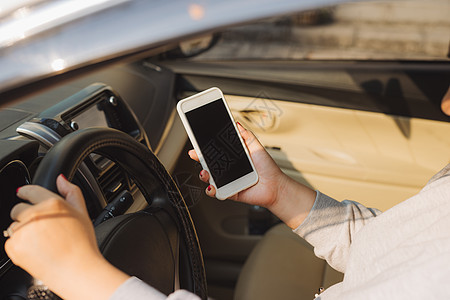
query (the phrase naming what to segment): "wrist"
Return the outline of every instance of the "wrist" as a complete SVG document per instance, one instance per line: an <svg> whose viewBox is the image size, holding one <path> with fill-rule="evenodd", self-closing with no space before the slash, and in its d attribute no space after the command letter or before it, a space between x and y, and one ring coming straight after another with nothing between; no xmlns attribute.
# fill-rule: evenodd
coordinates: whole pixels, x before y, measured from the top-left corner
<svg viewBox="0 0 450 300"><path fill-rule="evenodd" d="M283 173L279 181L276 199L268 209L279 218L288 226L293 229L297 228L306 218L314 204L316 196L316 192L308 187L294 180L285 174Z"/></svg>
<svg viewBox="0 0 450 300"><path fill-rule="evenodd" d="M89 258L85 258L82 263L78 262L79 263L75 266L68 267L57 276L53 276L47 285L57 294L64 299L109 299L118 287L130 277L112 265L101 255L96 255Z"/></svg>
<svg viewBox="0 0 450 300"><path fill-rule="evenodd" d="M279 211L278 207L282 207L287 200L286 196L287 196L286 190L290 188L291 182L291 178L284 173L280 170L280 175L278 178L278 183L276 186L276 190L275 199L272 203L271 207L267 208L272 211L272 210Z"/></svg>

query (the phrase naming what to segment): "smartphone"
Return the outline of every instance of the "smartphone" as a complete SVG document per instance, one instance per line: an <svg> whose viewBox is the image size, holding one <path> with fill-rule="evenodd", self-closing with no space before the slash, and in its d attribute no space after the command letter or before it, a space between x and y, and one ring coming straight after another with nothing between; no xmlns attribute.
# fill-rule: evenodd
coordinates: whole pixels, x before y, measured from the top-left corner
<svg viewBox="0 0 450 300"><path fill-rule="evenodd" d="M214 186L216 190L216 197L221 200L225 199L257 183L258 176L246 146L241 136L223 95L220 89L214 87L189 97L180 101L177 105L177 110L184 125L191 142L198 156L202 167L210 173L210 184Z"/></svg>

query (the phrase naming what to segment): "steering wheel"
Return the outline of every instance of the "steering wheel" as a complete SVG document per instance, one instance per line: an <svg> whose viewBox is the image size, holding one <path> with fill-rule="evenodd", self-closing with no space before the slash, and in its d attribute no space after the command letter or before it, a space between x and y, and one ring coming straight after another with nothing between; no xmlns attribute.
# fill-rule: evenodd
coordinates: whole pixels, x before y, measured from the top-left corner
<svg viewBox="0 0 450 300"><path fill-rule="evenodd" d="M99 247L105 257L114 265L126 273L137 277L164 293L168 294L179 288L191 291L203 299L207 298L206 278L202 256L195 229L187 207L176 185L167 171L158 159L149 149L121 131L108 128L89 128L71 133L60 140L46 155L41 162L34 177L33 184L37 184L57 193L56 182L57 176L62 173L71 181L82 161L91 153L99 154L115 162L133 179L148 203L148 207L141 211L112 218L95 227Z"/></svg>

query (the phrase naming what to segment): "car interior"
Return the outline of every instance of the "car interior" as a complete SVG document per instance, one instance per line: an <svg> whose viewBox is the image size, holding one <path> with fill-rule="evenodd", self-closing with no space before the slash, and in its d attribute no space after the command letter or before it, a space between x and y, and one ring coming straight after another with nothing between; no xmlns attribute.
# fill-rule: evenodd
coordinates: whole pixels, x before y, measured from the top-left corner
<svg viewBox="0 0 450 300"><path fill-rule="evenodd" d="M43 90L0 110L0 185L3 196L0 201L0 225L4 230L10 223L9 211L19 201L14 192L23 185L37 182L55 190L53 178L62 172L82 188L90 216L96 228L101 249L111 262L141 277L167 294L175 288L185 288L210 299L312 299L319 288L325 288L342 280L343 275L315 256L311 245L298 237L265 208L226 200L222 201L205 196L207 185L199 180L200 164L190 159L187 153L192 147L176 111L176 105L179 100L211 87L219 87L223 92L235 119L254 133L283 171L297 181L340 200L351 199L384 211L418 192L430 177L449 162L450 120L440 109L440 100L450 83L450 65L448 59L448 38L438 54L393 58L347 57L303 59L290 59L274 53L284 46L280 39L293 36L292 26L308 32L330 24L330 7L319 11L272 18L192 38L150 56L134 58L56 80ZM0 299L26 299L34 279L11 263L2 247L0 251ZM254 48L236 51L245 47L250 34L255 38L248 43L273 45L273 49L255 53ZM131 262L125 259L121 248L136 249L133 253L126 252ZM136 213L143 210L152 217L143 217ZM143 270L156 266L157 274ZM143 156L149 162L139 168ZM7 239L0 236L2 246Z"/></svg>

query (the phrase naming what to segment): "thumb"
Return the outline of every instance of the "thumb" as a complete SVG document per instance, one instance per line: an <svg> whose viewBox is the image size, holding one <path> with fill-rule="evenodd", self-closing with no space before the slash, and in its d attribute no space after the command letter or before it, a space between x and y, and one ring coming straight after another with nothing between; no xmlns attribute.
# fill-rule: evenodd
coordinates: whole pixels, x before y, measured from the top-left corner
<svg viewBox="0 0 450 300"><path fill-rule="evenodd" d="M441 104L441 108L444 113L450 116L450 86L443 98Z"/></svg>
<svg viewBox="0 0 450 300"><path fill-rule="evenodd" d="M87 211L83 195L79 187L69 182L63 174L60 174L57 178L56 183L59 194L64 197L66 201L74 207L81 212L87 212Z"/></svg>
<svg viewBox="0 0 450 300"><path fill-rule="evenodd" d="M246 129L238 122L237 121L237 126L240 133L250 153L253 153L264 148L257 138L256 137L251 131Z"/></svg>

